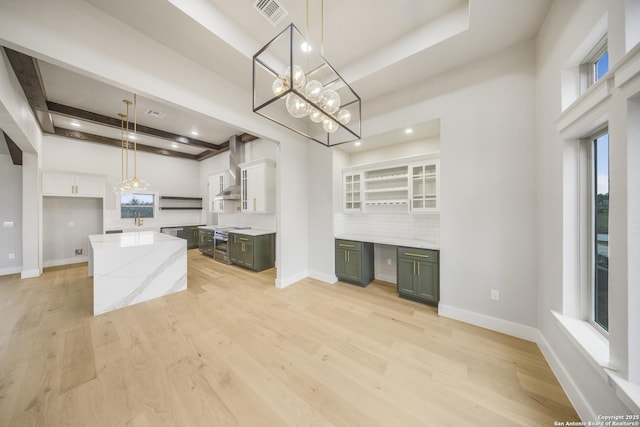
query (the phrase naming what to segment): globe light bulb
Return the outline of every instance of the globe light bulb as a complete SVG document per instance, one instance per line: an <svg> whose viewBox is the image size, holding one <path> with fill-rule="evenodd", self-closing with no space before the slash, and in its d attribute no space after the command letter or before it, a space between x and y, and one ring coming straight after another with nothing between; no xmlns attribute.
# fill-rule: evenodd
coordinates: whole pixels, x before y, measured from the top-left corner
<svg viewBox="0 0 640 427"><path fill-rule="evenodd" d="M339 126L334 120L324 117L322 120L322 124L325 131L329 133L333 133L337 130Z"/></svg>
<svg viewBox="0 0 640 427"><path fill-rule="evenodd" d="M272 90L274 94L274 95L278 96L280 95L288 89L287 85L282 79L278 78L276 79L275 79L272 85Z"/></svg>
<svg viewBox="0 0 640 427"><path fill-rule="evenodd" d="M305 87L305 95L310 102L318 103L322 99L323 91L323 84L316 80L310 80Z"/></svg>
<svg viewBox="0 0 640 427"><path fill-rule="evenodd" d="M324 110L328 113L332 114L339 110L340 104L340 98L337 92L331 90L327 90L323 92L322 99L322 106Z"/></svg>
<svg viewBox="0 0 640 427"><path fill-rule="evenodd" d="M349 110L343 109L338 112L336 116L338 121L343 124L345 125L349 123L351 119L351 114Z"/></svg>
<svg viewBox="0 0 640 427"><path fill-rule="evenodd" d="M285 72L285 80L288 82L292 82L294 88L300 90L305 86L306 81L306 77L303 69L297 65L293 65L293 74L292 76L291 68L287 68Z"/></svg>
<svg viewBox="0 0 640 427"><path fill-rule="evenodd" d="M323 115L320 111L312 107L311 108L309 115L310 119L315 123L319 123L322 121Z"/></svg>
<svg viewBox="0 0 640 427"><path fill-rule="evenodd" d="M286 103L286 107L291 116L295 118L300 118L304 117L309 114L310 107L308 103L298 96L291 92L287 97Z"/></svg>

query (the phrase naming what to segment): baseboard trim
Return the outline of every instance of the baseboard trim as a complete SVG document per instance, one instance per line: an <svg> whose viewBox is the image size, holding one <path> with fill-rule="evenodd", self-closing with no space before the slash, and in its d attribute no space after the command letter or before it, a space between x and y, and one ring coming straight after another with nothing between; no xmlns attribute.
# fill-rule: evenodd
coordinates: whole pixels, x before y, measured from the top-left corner
<svg viewBox="0 0 640 427"><path fill-rule="evenodd" d="M439 315L495 331L533 342L537 342L538 334L538 329L506 320L474 312L443 304L438 304L438 313Z"/></svg>
<svg viewBox="0 0 640 427"><path fill-rule="evenodd" d="M547 341L542 333L538 330L537 343L543 355L574 408L582 420L597 420L597 414L585 398L560 360Z"/></svg>
<svg viewBox="0 0 640 427"><path fill-rule="evenodd" d="M295 283L305 278L309 277L308 271L303 271L291 276L284 278L277 278L275 284L277 289L282 289Z"/></svg>
<svg viewBox="0 0 640 427"><path fill-rule="evenodd" d="M396 277L393 275L392 275L378 274L380 275L376 275L375 279L378 280L383 281L394 284L397 284Z"/></svg>
<svg viewBox="0 0 640 427"><path fill-rule="evenodd" d="M328 274L315 271L309 271L308 277L324 282L329 284L333 284L337 283L338 279L335 275Z"/></svg>
<svg viewBox="0 0 640 427"><path fill-rule="evenodd" d="M17 266L13 267L9 267L0 269L0 276L9 275L20 273L21 273L22 269L22 267L20 266Z"/></svg>
<svg viewBox="0 0 640 427"><path fill-rule="evenodd" d="M72 258L55 260L43 261L43 268L75 264L79 263L88 262L88 256L83 256L81 257L76 257Z"/></svg>
<svg viewBox="0 0 640 427"><path fill-rule="evenodd" d="M26 279L30 278L39 277L41 274L40 269L33 269L31 270L25 270L21 272L21 279Z"/></svg>

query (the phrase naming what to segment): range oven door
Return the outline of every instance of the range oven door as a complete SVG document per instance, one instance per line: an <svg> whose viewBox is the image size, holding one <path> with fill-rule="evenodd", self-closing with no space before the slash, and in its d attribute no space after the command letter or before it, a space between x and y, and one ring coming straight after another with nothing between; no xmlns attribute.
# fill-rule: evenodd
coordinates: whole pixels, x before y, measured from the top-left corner
<svg viewBox="0 0 640 427"><path fill-rule="evenodd" d="M228 235L216 234L214 236L214 259L225 263L230 264Z"/></svg>

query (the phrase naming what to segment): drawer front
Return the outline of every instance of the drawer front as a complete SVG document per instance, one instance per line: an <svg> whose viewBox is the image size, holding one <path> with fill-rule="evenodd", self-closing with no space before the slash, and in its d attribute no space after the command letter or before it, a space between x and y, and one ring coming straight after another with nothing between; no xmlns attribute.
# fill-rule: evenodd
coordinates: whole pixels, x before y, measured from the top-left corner
<svg viewBox="0 0 640 427"><path fill-rule="evenodd" d="M336 249L341 249L345 250L361 252L362 250L362 242L348 240L344 240L336 239L335 244L336 245Z"/></svg>
<svg viewBox="0 0 640 427"><path fill-rule="evenodd" d="M438 262L439 256L439 251L418 248L404 247L397 247L397 255L398 257L429 262Z"/></svg>
<svg viewBox="0 0 640 427"><path fill-rule="evenodd" d="M213 230L201 229L199 229L199 233L205 235L207 237L213 237Z"/></svg>

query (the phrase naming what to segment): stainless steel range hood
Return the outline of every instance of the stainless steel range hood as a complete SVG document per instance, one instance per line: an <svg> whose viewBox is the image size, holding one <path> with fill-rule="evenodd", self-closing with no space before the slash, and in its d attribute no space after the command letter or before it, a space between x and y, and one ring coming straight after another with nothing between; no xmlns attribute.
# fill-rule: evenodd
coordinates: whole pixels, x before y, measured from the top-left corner
<svg viewBox="0 0 640 427"><path fill-rule="evenodd" d="M244 150L242 146L239 151L237 146L238 142L238 137L235 135L229 139L229 173L231 185L227 187L221 192L214 196L214 200L234 200L239 201L241 197L240 169L239 164L244 162Z"/></svg>

